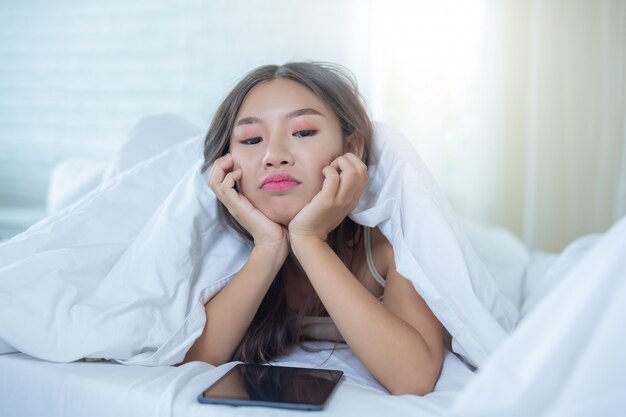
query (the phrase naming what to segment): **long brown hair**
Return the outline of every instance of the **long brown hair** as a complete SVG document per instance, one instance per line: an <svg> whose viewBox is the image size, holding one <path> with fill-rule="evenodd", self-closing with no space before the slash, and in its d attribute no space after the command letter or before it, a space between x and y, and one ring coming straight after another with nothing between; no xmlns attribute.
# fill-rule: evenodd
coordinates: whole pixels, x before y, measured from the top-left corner
<svg viewBox="0 0 626 417"><path fill-rule="evenodd" d="M355 134L360 135L364 142L363 161L368 163L373 131L371 122L364 107L356 82L345 69L335 64L314 62L292 62L280 66L274 65L261 66L248 73L225 98L216 111L204 142L204 160L203 171L209 168L215 160L229 152L230 140L236 118L240 108L248 93L256 86L262 83L278 79L287 79L295 81L306 87L324 102L335 114L340 124L344 140L350 135ZM289 320L285 287L287 266L283 265L264 297L248 329L232 359L255 363L265 363L282 354L295 343L300 343L302 339L299 330L299 324L305 312L313 311L320 315L325 313L323 306L314 291L301 307L296 321ZM342 223L329 234L328 243L346 265L351 266L358 246L362 238L362 227L346 217ZM251 244L253 237L232 216L218 199L218 213L221 219Z"/></svg>

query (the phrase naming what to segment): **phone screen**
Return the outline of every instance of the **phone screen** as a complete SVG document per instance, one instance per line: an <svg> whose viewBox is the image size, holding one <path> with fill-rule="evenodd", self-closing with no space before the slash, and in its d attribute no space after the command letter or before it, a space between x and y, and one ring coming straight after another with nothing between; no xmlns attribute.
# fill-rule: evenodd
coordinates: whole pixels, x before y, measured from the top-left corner
<svg viewBox="0 0 626 417"><path fill-rule="evenodd" d="M334 370L303 368L246 364L238 364L199 395L199 401L205 403L236 405L236 406L251 405L316 410L322 409L342 378L343 372L338 370Z"/></svg>

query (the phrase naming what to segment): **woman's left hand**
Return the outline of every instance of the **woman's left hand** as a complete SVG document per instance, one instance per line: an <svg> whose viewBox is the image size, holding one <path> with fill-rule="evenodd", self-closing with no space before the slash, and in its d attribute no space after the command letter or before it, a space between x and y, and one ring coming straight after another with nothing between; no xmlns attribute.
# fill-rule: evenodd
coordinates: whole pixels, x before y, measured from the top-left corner
<svg viewBox="0 0 626 417"><path fill-rule="evenodd" d="M368 174L367 167L355 154L347 153L332 161L330 165L326 166L322 171L325 178L321 190L291 221L288 228L291 241L299 237L316 237L325 241L330 232L339 225L350 212L356 208L360 197L365 188L368 181Z"/></svg>

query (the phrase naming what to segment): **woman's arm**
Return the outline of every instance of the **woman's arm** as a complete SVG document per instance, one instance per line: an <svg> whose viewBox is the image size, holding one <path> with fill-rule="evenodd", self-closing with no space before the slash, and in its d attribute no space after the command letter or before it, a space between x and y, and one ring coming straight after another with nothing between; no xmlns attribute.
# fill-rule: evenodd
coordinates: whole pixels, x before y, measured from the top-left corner
<svg viewBox="0 0 626 417"><path fill-rule="evenodd" d="M198 360L217 365L230 361L236 349L253 319L262 300L285 260L289 249L287 232L284 227L273 222L251 204L247 198L235 190L235 182L241 179L241 169L234 169L234 163L231 155L227 154L214 162L209 181L210 187L236 220L252 235L255 245L249 258L243 267L233 278L230 283L205 305L206 322L203 332L190 348L183 362Z"/></svg>
<svg viewBox="0 0 626 417"><path fill-rule="evenodd" d="M203 361L217 366L231 360L236 349L253 319L263 298L284 261L276 257L277 249L263 246L255 246L248 260L243 267L233 278L229 284L205 305L206 323L201 336L196 340L187 353L183 363L194 361Z"/></svg>
<svg viewBox="0 0 626 417"><path fill-rule="evenodd" d="M324 240L313 236L291 236L292 248L322 302L349 346L375 377L393 394L410 394L425 395L433 390L441 369L443 353L443 338L441 325L410 283L395 270L395 263L389 265L387 272L384 305L379 302L353 275Z"/></svg>
<svg viewBox="0 0 626 417"><path fill-rule="evenodd" d="M321 191L296 216L289 224L289 238L292 249L324 305L348 344L374 376L393 394L425 394L432 391L438 377L442 362L442 332L440 324L409 282L396 271L392 248L387 241L385 304L381 305L375 297L363 286L343 263L325 241L329 232L335 228L356 205L368 179L367 168L359 158L349 152L334 161L322 171L325 178Z"/></svg>

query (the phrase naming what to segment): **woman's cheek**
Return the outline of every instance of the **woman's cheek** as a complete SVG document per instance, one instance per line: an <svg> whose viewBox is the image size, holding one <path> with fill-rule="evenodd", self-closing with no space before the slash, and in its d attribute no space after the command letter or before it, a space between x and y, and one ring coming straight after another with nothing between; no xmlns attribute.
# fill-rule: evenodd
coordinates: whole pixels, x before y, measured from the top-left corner
<svg viewBox="0 0 626 417"><path fill-rule="evenodd" d="M242 170L241 177L237 182L237 190L242 193L246 194L249 191L250 185L247 180L248 176L244 170Z"/></svg>
<svg viewBox="0 0 626 417"><path fill-rule="evenodd" d="M239 156L237 151L233 151L231 148L230 153L232 158L233 164L233 170L239 169L241 167L240 160L240 156Z"/></svg>

